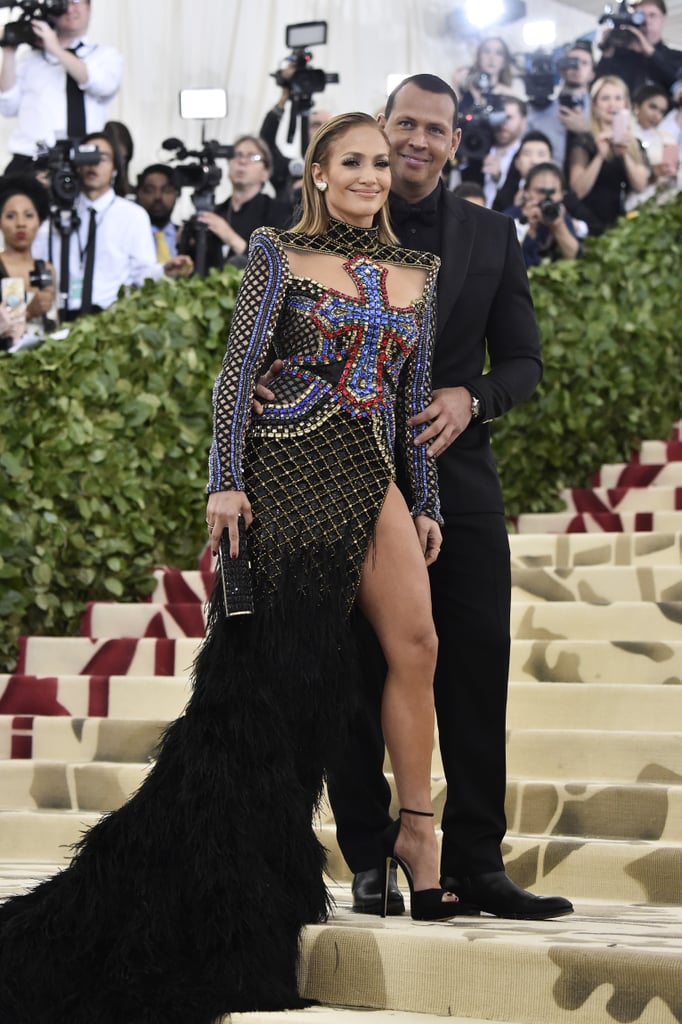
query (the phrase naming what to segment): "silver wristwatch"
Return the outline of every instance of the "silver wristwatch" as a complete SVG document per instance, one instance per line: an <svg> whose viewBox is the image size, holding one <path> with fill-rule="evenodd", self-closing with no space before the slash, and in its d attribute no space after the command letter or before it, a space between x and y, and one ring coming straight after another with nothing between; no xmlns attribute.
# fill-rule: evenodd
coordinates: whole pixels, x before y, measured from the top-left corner
<svg viewBox="0 0 682 1024"><path fill-rule="evenodd" d="M471 419L476 420L480 419L482 412L482 405L480 399L476 396L472 394L471 397Z"/></svg>

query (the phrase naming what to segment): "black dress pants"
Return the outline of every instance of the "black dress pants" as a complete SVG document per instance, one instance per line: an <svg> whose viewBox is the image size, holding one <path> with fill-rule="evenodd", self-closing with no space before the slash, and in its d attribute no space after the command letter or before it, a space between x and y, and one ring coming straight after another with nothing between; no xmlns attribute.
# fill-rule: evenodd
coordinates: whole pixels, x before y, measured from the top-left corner
<svg viewBox="0 0 682 1024"><path fill-rule="evenodd" d="M500 847L506 828L504 805L506 782L506 705L509 667L511 574L508 535L502 514L483 513L450 517L443 531L444 538L440 556L430 571L434 621L440 642L435 681L435 697L441 751L447 784L447 797L442 818L443 840L441 874L456 877L503 869ZM384 745L379 719L385 663L366 622L360 624L365 687L363 704L352 722L343 756L328 772L328 787L341 850L353 873L379 866L382 860L381 834L389 820L390 791L383 774Z"/></svg>

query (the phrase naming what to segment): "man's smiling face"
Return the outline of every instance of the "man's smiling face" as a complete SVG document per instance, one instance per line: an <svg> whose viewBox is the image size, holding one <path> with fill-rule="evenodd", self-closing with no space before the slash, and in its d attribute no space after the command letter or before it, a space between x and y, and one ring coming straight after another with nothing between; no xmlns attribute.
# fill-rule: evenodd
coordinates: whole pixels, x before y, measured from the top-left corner
<svg viewBox="0 0 682 1024"><path fill-rule="evenodd" d="M453 101L450 95L427 92L410 83L399 90L395 96L393 106L387 119L381 118L390 142L391 152L392 190L410 201L417 201L431 193L437 185L443 166L454 156L462 131L453 128L455 113Z"/></svg>

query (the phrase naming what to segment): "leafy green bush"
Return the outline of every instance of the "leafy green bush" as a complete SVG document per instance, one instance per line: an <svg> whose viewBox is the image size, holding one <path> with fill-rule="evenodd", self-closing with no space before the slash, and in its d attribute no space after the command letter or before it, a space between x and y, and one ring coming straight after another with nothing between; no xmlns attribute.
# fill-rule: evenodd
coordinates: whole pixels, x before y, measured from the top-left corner
<svg viewBox="0 0 682 1024"><path fill-rule="evenodd" d="M85 601L101 599L137 600L151 590L150 566L158 563L193 568L205 540L204 490L211 423L210 392L222 358L240 273L230 268L205 278L146 285L101 315L77 322L67 338L0 359L0 669L12 670L18 634L76 634ZM588 242L583 260L543 266L532 271L531 282L543 343L546 375L537 395L494 425L493 438L510 515L557 508L560 487L585 485L602 462L626 459L641 437L665 437L680 411L679 269L681 265L682 201L648 209L600 239Z"/></svg>
<svg viewBox="0 0 682 1024"><path fill-rule="evenodd" d="M194 567L206 535L203 510L211 420L211 388L222 359L240 272L230 269L188 281L148 283L104 313L78 321L66 338L0 358L0 664L12 669L18 634L76 634L85 601L95 599L138 599L151 589L150 567L156 563Z"/></svg>
<svg viewBox="0 0 682 1024"><path fill-rule="evenodd" d="M524 511L548 511L563 507L558 495L562 487L589 486L590 475L603 463L625 461L644 438L668 438L673 422L682 415L682 338L680 308L680 269L682 265L682 196L670 204L643 208L639 216L621 222L603 237L587 240L583 259L542 265L529 272L542 343L545 374L536 396L493 424L493 442L503 484L508 515L515 516Z"/></svg>

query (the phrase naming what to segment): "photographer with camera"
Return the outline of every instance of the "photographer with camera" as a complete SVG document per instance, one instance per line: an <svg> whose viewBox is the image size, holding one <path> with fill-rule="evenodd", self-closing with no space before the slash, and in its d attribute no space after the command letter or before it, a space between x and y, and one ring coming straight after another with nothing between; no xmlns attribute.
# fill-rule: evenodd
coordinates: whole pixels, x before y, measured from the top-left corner
<svg viewBox="0 0 682 1024"><path fill-rule="evenodd" d="M527 173L520 204L504 210L505 214L515 220L526 267L539 265L543 260L576 259L581 253L581 246L573 222L564 205L565 182L560 167L548 161L533 165Z"/></svg>
<svg viewBox="0 0 682 1024"><path fill-rule="evenodd" d="M517 96L505 96L504 101L504 121L492 129L493 145L482 161L483 185L487 207L492 209L498 190L504 183L526 129L527 121L527 104Z"/></svg>
<svg viewBox="0 0 682 1024"><path fill-rule="evenodd" d="M141 207L117 194L118 162L112 140L104 134L91 133L82 142L95 144L99 153L99 160L79 167L80 191L73 204L76 229L68 235L68 291L63 280L59 281L61 320L69 321L87 313L97 313L115 303L121 286L142 285L146 279L158 280L165 274L171 277L185 276L191 269L191 261L185 256L172 257L163 265L157 264L148 215ZM36 252L61 268L62 238L51 223L43 226L36 241Z"/></svg>
<svg viewBox="0 0 682 1024"><path fill-rule="evenodd" d="M289 159L277 146L277 136L286 107L291 99L291 89L289 83L296 70L295 64L290 61L278 73L283 84L277 102L266 114L260 128L260 136L266 143L272 155L273 166L270 179L276 198L292 205L297 197L294 196L296 181L300 181L300 174L292 176L292 167L299 169L296 165L300 163L300 168L302 172L302 162ZM312 109L308 116L309 133L311 137L319 127L332 117L331 111L324 109Z"/></svg>
<svg viewBox="0 0 682 1024"><path fill-rule="evenodd" d="M644 0L634 6L625 0L620 0L614 10L608 9L600 19L600 23L606 26L599 43L603 55L596 68L596 77L615 75L623 80L632 94L643 84L658 84L669 90L682 71L682 51L674 50L663 43L662 37L667 11L665 0Z"/></svg>
<svg viewBox="0 0 682 1024"><path fill-rule="evenodd" d="M228 162L228 176L232 185L232 194L227 200L211 209L199 210L183 228L178 251L193 256L196 250L198 225L205 225L208 232L206 242L206 269L222 267L226 263L239 267L245 267L249 240L253 231L260 226L285 227L290 224L293 210L290 204L275 199L262 191L272 169L272 157L266 144L259 136L243 135L237 139Z"/></svg>
<svg viewBox="0 0 682 1024"><path fill-rule="evenodd" d="M90 0L24 0L11 6L21 6L24 12L23 20L5 26L2 40L3 56L0 72L0 115L17 118L17 124L10 137L8 147L13 157L5 172L29 171L40 142L52 147L58 137L81 138L85 133L103 129L108 107L120 88L122 72L122 57L115 48L94 44L86 36L91 13ZM17 46L27 41L32 49L17 59Z"/></svg>
<svg viewBox="0 0 682 1024"><path fill-rule="evenodd" d="M465 115L475 108L485 106L489 96L513 95L515 71L512 54L506 42L500 37L486 37L479 43L472 65L468 67L458 68L452 76L453 84L460 101L460 114Z"/></svg>
<svg viewBox="0 0 682 1024"><path fill-rule="evenodd" d="M558 63L558 69L562 76L558 94L542 107L529 103L528 128L545 134L551 142L554 160L563 168L568 147L570 135L589 131L589 88L595 77L594 60L590 42L579 40L568 49Z"/></svg>
<svg viewBox="0 0 682 1024"><path fill-rule="evenodd" d="M31 176L15 175L0 178L0 230L4 239L4 248L0 253L0 285L2 301L0 323L0 348L16 348L22 338L35 340L54 330L57 326L55 280L54 269L51 264L34 259L32 248L41 223L49 216L49 197L46 189Z"/></svg>

